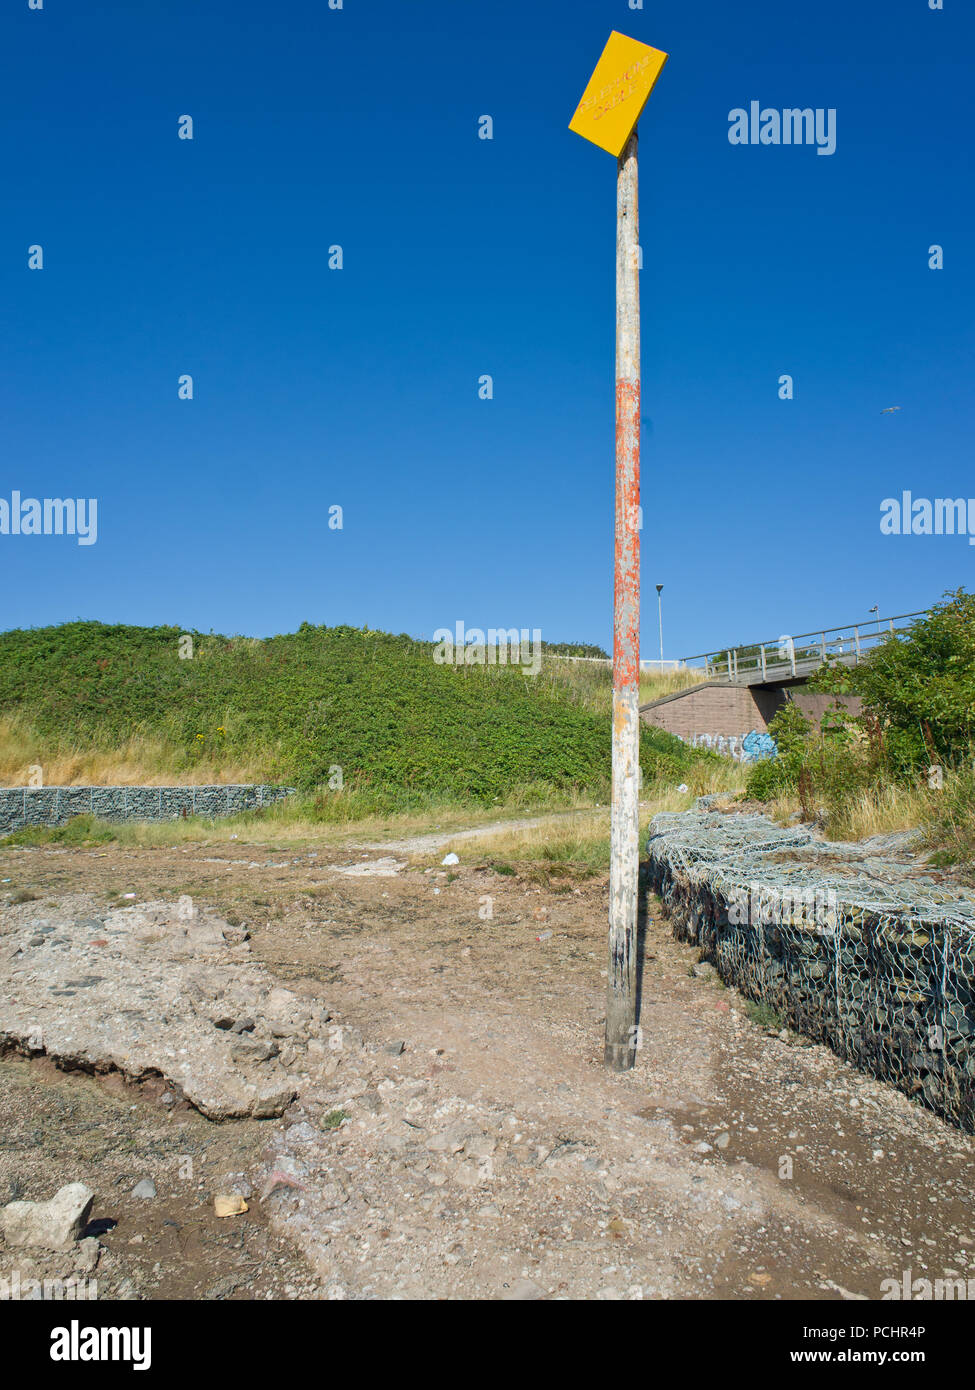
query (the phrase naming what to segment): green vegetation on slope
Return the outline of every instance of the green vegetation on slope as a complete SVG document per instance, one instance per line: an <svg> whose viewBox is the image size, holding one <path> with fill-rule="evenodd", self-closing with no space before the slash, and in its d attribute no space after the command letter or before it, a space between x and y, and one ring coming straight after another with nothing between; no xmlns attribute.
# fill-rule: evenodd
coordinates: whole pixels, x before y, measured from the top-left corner
<svg viewBox="0 0 975 1390"><path fill-rule="evenodd" d="M48 628L0 634L0 713L28 735L39 760L152 740L164 749L166 769L177 782L197 766L249 768L252 776L304 788L327 787L339 767L345 789L374 811L458 799L486 805L517 793L527 802L574 794L606 796L610 769L610 723L562 686L509 667L451 667L433 661L433 645L375 631L302 625L298 632L262 640L193 633L193 656L180 659L182 630L172 627L145 628L78 622ZM661 778L681 780L709 758L659 730L644 727L641 757L645 783Z"/></svg>

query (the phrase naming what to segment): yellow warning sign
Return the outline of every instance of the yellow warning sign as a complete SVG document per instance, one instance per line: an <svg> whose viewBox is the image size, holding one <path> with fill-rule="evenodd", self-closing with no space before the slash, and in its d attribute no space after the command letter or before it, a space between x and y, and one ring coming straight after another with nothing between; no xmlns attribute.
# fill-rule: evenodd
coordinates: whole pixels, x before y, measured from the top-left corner
<svg viewBox="0 0 975 1390"><path fill-rule="evenodd" d="M613 30L568 128L617 157L621 154L668 57L665 53Z"/></svg>

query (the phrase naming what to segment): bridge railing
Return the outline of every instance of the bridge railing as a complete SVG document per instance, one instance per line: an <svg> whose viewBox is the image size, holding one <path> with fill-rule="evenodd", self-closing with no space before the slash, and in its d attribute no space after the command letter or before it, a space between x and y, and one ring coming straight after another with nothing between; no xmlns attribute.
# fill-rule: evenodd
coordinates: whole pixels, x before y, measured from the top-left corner
<svg viewBox="0 0 975 1390"><path fill-rule="evenodd" d="M857 665L864 654L886 640L907 635L914 620L927 615L923 611L793 635L784 635L768 641L730 646L724 649L685 658L683 663L688 669L700 671L703 680L727 680L739 684L755 684L807 676L834 657L846 665Z"/></svg>

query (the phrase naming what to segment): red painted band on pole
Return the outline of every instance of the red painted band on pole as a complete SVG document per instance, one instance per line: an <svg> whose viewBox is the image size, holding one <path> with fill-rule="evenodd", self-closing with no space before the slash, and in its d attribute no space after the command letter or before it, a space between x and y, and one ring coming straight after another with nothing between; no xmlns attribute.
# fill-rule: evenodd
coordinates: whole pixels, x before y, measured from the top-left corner
<svg viewBox="0 0 975 1390"><path fill-rule="evenodd" d="M639 688L640 567L640 537L638 523L640 499L640 451L639 430L641 389L638 375L635 381L618 380L616 387L616 497L613 685L617 689Z"/></svg>

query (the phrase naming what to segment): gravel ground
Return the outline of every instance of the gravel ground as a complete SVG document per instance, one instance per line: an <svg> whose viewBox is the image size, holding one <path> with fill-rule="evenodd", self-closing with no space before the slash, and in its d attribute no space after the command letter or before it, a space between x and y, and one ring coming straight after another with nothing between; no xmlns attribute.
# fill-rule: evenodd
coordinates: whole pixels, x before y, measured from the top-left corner
<svg viewBox="0 0 975 1390"><path fill-rule="evenodd" d="M655 899L644 902L641 1046L633 1073L610 1076L602 1067L606 883L539 882L537 869L501 876L478 860L475 840L452 872L407 864L388 873L389 851L289 851L256 844L168 849L11 849L0 851L0 873L9 897L35 896L3 912L0 933L22 931L25 914L48 921L106 914L113 907L192 899L199 911L249 935L248 969L266 971L267 987L294 995L296 1018L329 1018L328 1030L280 1039L297 1098L280 1118L211 1120L174 1094L167 1077L59 1070L48 1055L0 1057L0 1200L49 1198L63 1184L80 1180L96 1191L99 1297L180 1298L796 1299L879 1298L884 1278L967 1276L974 1238L971 1140L900 1095L793 1035L776 1036L750 1021L745 1003L659 921ZM59 1277L80 1255L0 1248L0 1277ZM220 1220L212 1197L235 1189L247 1194L248 1212ZM156 1184L153 1200L130 1195L143 1178ZM374 863L381 872L335 873Z"/></svg>

